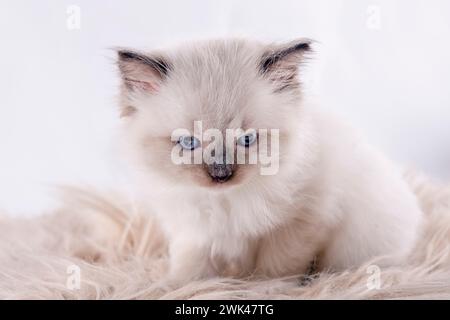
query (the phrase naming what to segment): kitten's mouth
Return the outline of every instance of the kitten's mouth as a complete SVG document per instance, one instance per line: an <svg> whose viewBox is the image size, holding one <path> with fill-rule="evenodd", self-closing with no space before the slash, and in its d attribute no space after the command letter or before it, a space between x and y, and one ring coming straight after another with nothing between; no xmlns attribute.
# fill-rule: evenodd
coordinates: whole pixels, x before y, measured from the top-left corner
<svg viewBox="0 0 450 320"><path fill-rule="evenodd" d="M224 183L228 181L230 178L231 180L232 174L228 175L230 176L220 177L211 177L213 181L213 182L218 183Z"/></svg>

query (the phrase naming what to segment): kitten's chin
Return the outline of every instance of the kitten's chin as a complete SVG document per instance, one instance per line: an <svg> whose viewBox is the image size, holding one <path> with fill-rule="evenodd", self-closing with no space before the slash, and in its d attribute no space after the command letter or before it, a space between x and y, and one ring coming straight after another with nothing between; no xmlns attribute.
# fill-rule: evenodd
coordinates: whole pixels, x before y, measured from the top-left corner
<svg viewBox="0 0 450 320"><path fill-rule="evenodd" d="M196 181L196 183L200 188L208 190L212 192L225 192L235 190L247 184L251 179L251 177L244 175L238 174L233 176L225 181L218 181L213 179L209 177L200 181Z"/></svg>
<svg viewBox="0 0 450 320"><path fill-rule="evenodd" d="M201 188L210 190L214 192L221 192L234 189L235 188L242 184L241 183L236 181L231 180L220 182L222 181L215 181L212 179L205 181L203 181L197 185Z"/></svg>

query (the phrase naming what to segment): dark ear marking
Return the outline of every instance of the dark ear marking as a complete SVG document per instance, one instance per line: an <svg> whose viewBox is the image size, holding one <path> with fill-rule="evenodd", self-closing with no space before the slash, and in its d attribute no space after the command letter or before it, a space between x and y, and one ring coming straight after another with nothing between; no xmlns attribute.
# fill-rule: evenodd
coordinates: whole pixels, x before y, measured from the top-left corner
<svg viewBox="0 0 450 320"><path fill-rule="evenodd" d="M305 60L305 54L311 51L311 45L312 41L308 39L300 39L284 45L278 45L270 47L263 55L259 66L261 74L275 85L275 92L279 92L290 89L299 89L298 72L299 65Z"/></svg>
<svg viewBox="0 0 450 320"><path fill-rule="evenodd" d="M275 50L270 53L266 53L261 64L261 68L263 72L266 72L267 70L278 62L292 54L296 53L301 54L311 51L311 40L304 40L303 42L297 43L291 46L277 50Z"/></svg>
<svg viewBox="0 0 450 320"><path fill-rule="evenodd" d="M145 65L149 66L159 72L161 76L167 76L170 69L169 65L163 58L157 57L151 57L134 51L126 50L118 50L119 61L124 62L128 61L129 62L133 62L133 61L141 63Z"/></svg>
<svg viewBox="0 0 450 320"><path fill-rule="evenodd" d="M137 112L137 108L133 106L133 102L129 98L134 96L136 94L157 94L171 71L171 66L161 55L153 54L149 55L130 50L120 49L117 52L118 58L117 63L122 80L121 91L122 95L121 96L121 117L127 117L131 116Z"/></svg>
<svg viewBox="0 0 450 320"><path fill-rule="evenodd" d="M117 62L123 82L124 88L127 89L126 93L137 92L156 93L170 73L171 67L169 63L160 55L155 54L149 55L130 50L121 49L117 51L118 57L118 62Z"/></svg>

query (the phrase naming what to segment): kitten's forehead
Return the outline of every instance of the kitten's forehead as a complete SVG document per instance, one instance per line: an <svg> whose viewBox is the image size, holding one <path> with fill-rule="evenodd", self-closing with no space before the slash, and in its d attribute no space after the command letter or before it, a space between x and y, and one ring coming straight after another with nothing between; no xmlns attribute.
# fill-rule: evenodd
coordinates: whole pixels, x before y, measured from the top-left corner
<svg viewBox="0 0 450 320"><path fill-rule="evenodd" d="M234 40L218 40L199 44L188 47L184 47L172 53L170 58L173 66L173 73L169 81L172 88L176 93L181 104L189 108L188 113L190 117L203 121L205 127L211 127L219 129L241 126L244 119L243 111L248 104L251 93L258 74L258 65L262 50L261 46L253 42Z"/></svg>
<svg viewBox="0 0 450 320"><path fill-rule="evenodd" d="M244 70L248 71L252 70L255 74L263 51L263 46L258 43L246 40L218 40L202 42L180 47L172 51L170 58L173 65L173 69L174 73L191 81L195 84L204 84L217 85L217 82L223 84L224 81L234 81L238 82L244 80L246 74L241 74Z"/></svg>
<svg viewBox="0 0 450 320"><path fill-rule="evenodd" d="M168 132L174 128L191 128L194 121L201 120L206 128L226 129L231 128L279 128L289 119L289 115L299 103L301 99L301 88L298 76L298 66L303 60L305 53L310 52L310 40L300 39L284 44L266 44L246 39L222 39L195 43L168 50L159 50L147 53L124 49L118 51L118 64L122 79L121 94L122 116L127 117L139 118L138 122L142 123L142 127L159 134Z"/></svg>

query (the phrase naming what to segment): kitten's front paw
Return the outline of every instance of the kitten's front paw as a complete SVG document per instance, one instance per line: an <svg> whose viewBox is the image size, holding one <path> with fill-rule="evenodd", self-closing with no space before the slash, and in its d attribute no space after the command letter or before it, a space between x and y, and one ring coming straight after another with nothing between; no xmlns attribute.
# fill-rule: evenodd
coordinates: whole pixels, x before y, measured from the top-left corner
<svg viewBox="0 0 450 320"><path fill-rule="evenodd" d="M211 277L214 276L214 271L209 262L207 250L202 250L197 247L185 245L174 245L171 247L170 258L170 266L166 278L167 283L175 287L180 287L190 282Z"/></svg>
<svg viewBox="0 0 450 320"><path fill-rule="evenodd" d="M170 287L174 289L182 287L192 282L209 278L215 275L207 268L201 267L200 265L193 269L189 268L189 266L185 265L178 265L180 266L170 268L164 280L166 284Z"/></svg>

